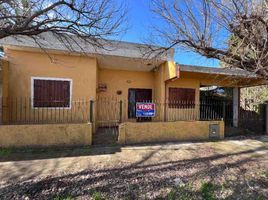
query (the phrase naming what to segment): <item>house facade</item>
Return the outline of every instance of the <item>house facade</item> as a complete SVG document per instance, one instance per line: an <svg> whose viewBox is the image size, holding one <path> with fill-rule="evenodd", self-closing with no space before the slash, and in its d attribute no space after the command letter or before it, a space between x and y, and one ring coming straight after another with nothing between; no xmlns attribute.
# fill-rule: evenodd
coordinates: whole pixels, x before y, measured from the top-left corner
<svg viewBox="0 0 268 200"><path fill-rule="evenodd" d="M144 57L146 50L146 45L123 42L110 41L105 49L93 49L87 44L82 43L79 47L70 41L71 48L64 46L52 35L46 34L39 39L40 45L28 38L9 38L1 41L6 56L2 58L1 77L2 103L1 124L27 124L32 122L44 124L55 122L63 122L70 123L91 121L94 133L101 127L119 126L124 122L155 122L200 121L200 86L219 86L233 88L233 125L238 126L239 88L244 87L265 84L267 83L256 76L241 70L209 68L203 67L179 65L174 62L174 50L172 49L157 57L153 55ZM140 118L136 117L136 107L139 102L155 103L156 111L154 117ZM210 120L220 120L221 116Z"/></svg>

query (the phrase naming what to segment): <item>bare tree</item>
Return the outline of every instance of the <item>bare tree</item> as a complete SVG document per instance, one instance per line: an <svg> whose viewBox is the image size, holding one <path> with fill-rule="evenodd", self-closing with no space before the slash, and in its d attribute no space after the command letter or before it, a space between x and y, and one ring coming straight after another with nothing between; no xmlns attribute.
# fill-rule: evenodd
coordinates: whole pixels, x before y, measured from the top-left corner
<svg viewBox="0 0 268 200"><path fill-rule="evenodd" d="M120 34L124 28L122 25L125 19L125 7L123 4L119 4L112 0L33 0L0 0L0 40L9 36L21 36L21 35L30 37L34 39L41 34L47 32L51 33L59 38L59 40L68 46L67 41L72 40L74 35L95 46L101 47L103 39Z"/></svg>
<svg viewBox="0 0 268 200"><path fill-rule="evenodd" d="M193 51L208 58L213 58L221 60L229 66L244 69L248 71L253 72L267 79L268 75L268 0L173 0L169 1L161 0L153 0L152 10L162 23L154 26L154 32L158 34L155 36L165 42L166 50L170 48L182 48Z"/></svg>

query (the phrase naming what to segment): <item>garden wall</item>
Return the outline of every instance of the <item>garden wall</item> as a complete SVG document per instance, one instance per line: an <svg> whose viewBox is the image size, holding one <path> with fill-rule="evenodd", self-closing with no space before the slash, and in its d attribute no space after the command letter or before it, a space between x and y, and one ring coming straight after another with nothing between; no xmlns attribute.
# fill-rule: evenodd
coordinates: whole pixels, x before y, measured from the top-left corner
<svg viewBox="0 0 268 200"><path fill-rule="evenodd" d="M130 122L122 123L119 127L119 144L132 144L141 143L164 142L187 141L209 140L210 138L209 129L210 131L210 125L219 125L219 135L218 139L224 139L224 121L177 121L175 122L154 122L134 123Z"/></svg>

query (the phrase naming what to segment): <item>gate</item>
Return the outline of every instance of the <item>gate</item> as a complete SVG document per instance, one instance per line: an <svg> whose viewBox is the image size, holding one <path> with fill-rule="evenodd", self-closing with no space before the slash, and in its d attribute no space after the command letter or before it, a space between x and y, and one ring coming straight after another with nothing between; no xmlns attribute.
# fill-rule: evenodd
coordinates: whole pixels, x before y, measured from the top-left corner
<svg viewBox="0 0 268 200"><path fill-rule="evenodd" d="M93 137L93 144L100 145L98 144L107 145L112 145L116 144L118 137L119 130L118 129L119 125L122 121L122 119L123 101L121 101L117 99L108 98L102 97L104 98L99 98L94 102L95 104L96 111L95 115L96 123L96 129L95 133Z"/></svg>
<svg viewBox="0 0 268 200"><path fill-rule="evenodd" d="M240 101L238 116L238 127L234 128L233 126L233 104L232 100L221 100L211 98L207 99L203 99L200 103L200 120L206 120L204 121L213 120L224 120L227 132L225 133L228 135L245 134L245 131L249 131L257 134L261 134L265 132L265 104L260 104L262 103L252 100L254 99ZM230 131L235 133L229 133Z"/></svg>
<svg viewBox="0 0 268 200"><path fill-rule="evenodd" d="M265 132L265 104L261 104L256 102L253 101L255 100L244 100L246 101L241 101L239 111L239 127L246 129L258 134L261 134Z"/></svg>

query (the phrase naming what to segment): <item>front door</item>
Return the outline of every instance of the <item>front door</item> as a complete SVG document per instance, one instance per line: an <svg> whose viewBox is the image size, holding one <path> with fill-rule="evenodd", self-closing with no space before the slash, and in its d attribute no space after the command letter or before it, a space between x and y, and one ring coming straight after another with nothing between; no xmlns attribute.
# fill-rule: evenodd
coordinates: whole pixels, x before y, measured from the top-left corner
<svg viewBox="0 0 268 200"><path fill-rule="evenodd" d="M152 102L152 89L129 89L128 96L128 118L133 119L135 118L140 122L145 121L151 121L151 119L150 117L142 118L136 118L136 105L137 102Z"/></svg>

